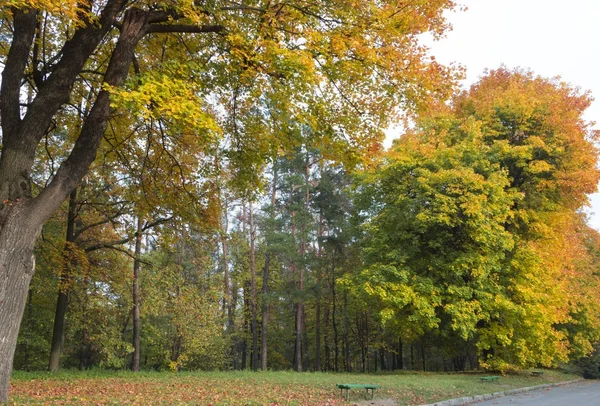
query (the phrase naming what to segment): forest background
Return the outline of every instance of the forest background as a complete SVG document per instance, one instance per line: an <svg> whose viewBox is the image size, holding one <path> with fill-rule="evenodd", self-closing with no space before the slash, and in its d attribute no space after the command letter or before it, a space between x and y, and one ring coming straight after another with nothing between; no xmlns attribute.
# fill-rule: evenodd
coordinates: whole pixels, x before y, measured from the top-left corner
<svg viewBox="0 0 600 406"><path fill-rule="evenodd" d="M111 0L97 3L31 2L11 1L2 7L0 38L3 72L0 100L3 142L0 176L2 196L2 262L7 275L1 287L3 397L7 396L11 366L26 370L92 367L171 370L202 369L285 369L327 371L366 371L408 369L451 371L480 368L504 371L534 366L552 367L592 354L598 339L598 233L587 225L583 209L598 183L596 132L583 117L591 95L557 79L542 78L527 70L500 68L486 73L466 91L455 87L463 71L438 64L418 42L423 31L442 35L448 27L442 13L457 6L450 1L414 2L403 5L374 2L239 4L231 2L130 4ZM404 134L387 153L381 146L384 127L404 119ZM35 266L27 259L35 248Z"/></svg>

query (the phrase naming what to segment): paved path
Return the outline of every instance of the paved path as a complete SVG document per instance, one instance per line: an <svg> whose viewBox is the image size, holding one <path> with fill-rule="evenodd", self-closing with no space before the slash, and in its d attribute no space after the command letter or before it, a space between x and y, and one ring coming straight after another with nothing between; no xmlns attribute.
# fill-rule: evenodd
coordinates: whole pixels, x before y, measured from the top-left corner
<svg viewBox="0 0 600 406"><path fill-rule="evenodd" d="M515 395L502 397L481 402L471 403L474 406L499 406L503 405L520 406L600 406L600 381L592 381L588 380L562 386L540 389Z"/></svg>

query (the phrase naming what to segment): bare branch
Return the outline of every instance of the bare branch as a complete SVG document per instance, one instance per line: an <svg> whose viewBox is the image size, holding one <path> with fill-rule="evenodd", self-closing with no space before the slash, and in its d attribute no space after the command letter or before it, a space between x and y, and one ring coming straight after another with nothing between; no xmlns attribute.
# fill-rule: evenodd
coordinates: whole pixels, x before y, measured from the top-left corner
<svg viewBox="0 0 600 406"><path fill-rule="evenodd" d="M224 31L224 26L220 25L206 25L200 26L177 24L152 24L149 28L147 32L150 33L218 33Z"/></svg>

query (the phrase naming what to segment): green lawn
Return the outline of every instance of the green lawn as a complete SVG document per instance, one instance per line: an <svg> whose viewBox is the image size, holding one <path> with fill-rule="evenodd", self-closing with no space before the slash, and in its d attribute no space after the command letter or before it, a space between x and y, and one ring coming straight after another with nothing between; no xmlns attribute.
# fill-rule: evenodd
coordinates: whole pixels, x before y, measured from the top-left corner
<svg viewBox="0 0 600 406"><path fill-rule="evenodd" d="M399 405L411 405L427 403L451 398L502 391L515 388L576 379L575 375L564 374L556 371L547 371L541 376L532 376L530 371L505 376L496 381L484 382L480 381L481 374L449 374L419 373L369 374L269 372L216 372L174 373L144 372L140 373L95 371L84 372L66 371L56 374L15 372L11 383L10 404L99 405L339 405L346 404L334 384L341 383L372 383L382 386L375 393L375 399L392 399ZM364 392L353 391L350 398L350 404L364 400Z"/></svg>

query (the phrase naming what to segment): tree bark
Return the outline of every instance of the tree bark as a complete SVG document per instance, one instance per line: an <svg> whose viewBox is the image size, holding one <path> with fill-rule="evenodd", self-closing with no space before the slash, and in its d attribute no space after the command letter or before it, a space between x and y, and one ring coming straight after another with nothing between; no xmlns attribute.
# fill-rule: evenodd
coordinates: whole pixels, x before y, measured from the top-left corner
<svg viewBox="0 0 600 406"><path fill-rule="evenodd" d="M328 303L325 303L324 315L323 320L323 331L324 353L325 367L325 371L332 371L331 354L331 350L329 334L330 328L330 308Z"/></svg>
<svg viewBox="0 0 600 406"><path fill-rule="evenodd" d="M294 358L294 367L297 372L302 372L302 352L301 348L302 338L302 317L303 309L302 304L300 299L295 305L295 335ZM291 224L293 241L296 242L296 234L295 211L292 211L291 216L292 220L292 224ZM292 264L292 273L295 274L298 272L298 267L294 261ZM302 284L302 278L300 277L298 288L301 292L303 287Z"/></svg>
<svg viewBox="0 0 600 406"><path fill-rule="evenodd" d="M248 210L249 212L249 226L250 248L250 259L251 281L251 321L252 343L252 355L251 359L252 363L252 371L258 371L258 334L257 311L256 271L255 250L255 233L253 209L252 202L249 202Z"/></svg>
<svg viewBox="0 0 600 406"><path fill-rule="evenodd" d="M404 369L403 354L403 344L402 339L400 336L398 339L397 356L396 354L397 360L397 361L396 365L397 369L402 370Z"/></svg>
<svg viewBox="0 0 600 406"><path fill-rule="evenodd" d="M344 292L344 299L343 297L344 310L343 314L344 318L344 352L345 372L352 372L350 360L350 351L349 336L350 332L348 311L347 294L348 293Z"/></svg>
<svg viewBox="0 0 600 406"><path fill-rule="evenodd" d="M77 188L70 195L67 221L66 242L63 254L64 263L61 272L59 282L59 289L54 321L53 334L51 344L49 366L49 371L54 372L58 371L60 367L60 359L63 349L64 344L65 318L68 306L68 302L70 286L70 273L69 271L74 241L74 233L76 210Z"/></svg>
<svg viewBox="0 0 600 406"><path fill-rule="evenodd" d="M141 342L141 331L140 308L139 286L140 282L139 276L141 265L140 256L141 258L143 220L141 216L138 216L135 243L132 289L133 309L133 346L134 350L132 356L132 362L131 367L132 371L137 372L140 370Z"/></svg>
<svg viewBox="0 0 600 406"><path fill-rule="evenodd" d="M319 213L319 220L317 244L318 244L318 254L319 262L317 266L316 306L315 311L315 371L319 372L322 369L321 364L321 294L322 272L321 266L322 262L322 255L323 251L322 247L323 229L323 220L322 209Z"/></svg>
<svg viewBox="0 0 600 406"><path fill-rule="evenodd" d="M261 299L261 369L266 372L268 365L268 298L267 298L269 291L268 286L269 278L271 253L269 243L269 239L267 236L267 243L264 268L263 267ZM273 175L271 191L271 205L269 212L271 223L275 218L275 213L277 178L277 161L275 158L273 165Z"/></svg>
<svg viewBox="0 0 600 406"><path fill-rule="evenodd" d="M11 207L5 207L3 211L3 223L0 229L0 320L2 320L0 331L0 404L8 400L9 383L19 329L26 302L29 286L34 269L34 257L33 253L34 243L41 231L41 225L31 224L27 221L28 217L23 215L23 204L16 203Z"/></svg>
<svg viewBox="0 0 600 406"><path fill-rule="evenodd" d="M265 372L268 368L268 304L267 300L270 259L270 253L267 253L265 257L265 261L262 278L263 282L261 294L261 369Z"/></svg>
<svg viewBox="0 0 600 406"><path fill-rule="evenodd" d="M331 273L329 282L331 291L332 301L332 325L334 336L334 371L337 372L339 371L339 336L336 318L336 312L337 308L335 284L336 280L335 275L335 253L333 253L332 256Z"/></svg>

